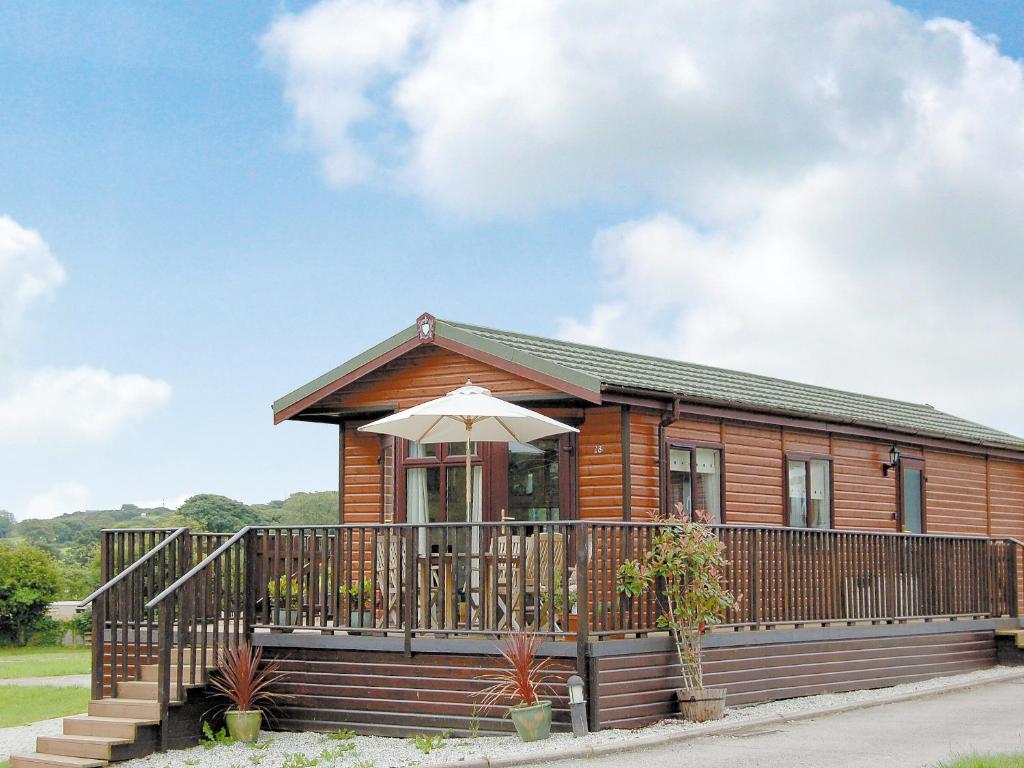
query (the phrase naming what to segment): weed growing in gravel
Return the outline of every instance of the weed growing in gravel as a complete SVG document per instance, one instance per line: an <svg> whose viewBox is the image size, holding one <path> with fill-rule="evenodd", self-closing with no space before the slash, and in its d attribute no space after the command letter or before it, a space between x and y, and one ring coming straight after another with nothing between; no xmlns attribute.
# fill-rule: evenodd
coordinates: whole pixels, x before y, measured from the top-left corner
<svg viewBox="0 0 1024 768"><path fill-rule="evenodd" d="M235 739L230 736L223 726L215 732L205 719L202 723L202 730L204 738L201 741L201 745L208 750L218 746L229 746L235 743Z"/></svg>
<svg viewBox="0 0 1024 768"><path fill-rule="evenodd" d="M356 745L351 742L343 743L332 749L326 748L322 751L319 757L319 761L323 764L328 763L332 765L338 761L342 760L350 753L355 751Z"/></svg>
<svg viewBox="0 0 1024 768"><path fill-rule="evenodd" d="M248 745L250 749L261 750L265 750L273 743L273 739L268 739L264 741L257 741L249 743Z"/></svg>
<svg viewBox="0 0 1024 768"><path fill-rule="evenodd" d="M315 768L319 763L318 758L310 758L302 753L287 753L284 758L281 768Z"/></svg>
<svg viewBox="0 0 1024 768"><path fill-rule="evenodd" d="M335 732L325 734L325 738L336 741L351 741L355 736L354 730L342 729Z"/></svg>
<svg viewBox="0 0 1024 768"><path fill-rule="evenodd" d="M444 746L446 740L450 735L449 730L444 732L432 735L420 734L412 737L413 745L416 749L428 755L431 752Z"/></svg>
<svg viewBox="0 0 1024 768"><path fill-rule="evenodd" d="M370 760L367 759L356 762L351 768L375 768L374 763Z"/></svg>
<svg viewBox="0 0 1024 768"><path fill-rule="evenodd" d="M197 759L186 759L183 761L185 765L192 766L198 765L201 762Z"/></svg>
<svg viewBox="0 0 1024 768"><path fill-rule="evenodd" d="M480 725L479 708L477 704L474 704L469 726L469 737L474 739L479 738L480 732Z"/></svg>
<svg viewBox="0 0 1024 768"><path fill-rule="evenodd" d="M254 765L259 765L266 758L266 754L254 754L249 757L249 762Z"/></svg>

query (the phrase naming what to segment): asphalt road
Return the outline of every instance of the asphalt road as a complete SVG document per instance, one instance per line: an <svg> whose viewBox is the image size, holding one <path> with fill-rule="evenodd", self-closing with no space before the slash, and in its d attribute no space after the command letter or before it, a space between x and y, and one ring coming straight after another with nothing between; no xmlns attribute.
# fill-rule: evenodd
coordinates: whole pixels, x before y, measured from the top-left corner
<svg viewBox="0 0 1024 768"><path fill-rule="evenodd" d="M810 720L770 726L743 735L702 738L652 750L624 753L586 760L563 761L549 765L553 768L622 768L640 765L644 768L675 768L682 766L745 768L833 768L860 767L883 768L933 766L951 757L975 753L1024 753L1024 680L1017 680L901 703L884 705Z"/></svg>

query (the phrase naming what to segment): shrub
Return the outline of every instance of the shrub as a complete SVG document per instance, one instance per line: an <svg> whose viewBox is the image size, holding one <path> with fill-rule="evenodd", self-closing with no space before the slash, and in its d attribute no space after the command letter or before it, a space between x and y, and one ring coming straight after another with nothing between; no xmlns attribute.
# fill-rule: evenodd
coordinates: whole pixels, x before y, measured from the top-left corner
<svg viewBox="0 0 1024 768"><path fill-rule="evenodd" d="M665 610L657 619L658 627L669 630L673 638L686 687L695 691L703 688L703 636L708 627L719 623L725 611L736 604L736 598L723 587L722 578L727 563L723 556L723 546L714 531L703 522L691 522L676 515L663 519L664 526L658 529L649 548L641 560L626 560L617 573L619 591L630 597L636 597L648 588L658 588L664 600Z"/></svg>
<svg viewBox="0 0 1024 768"><path fill-rule="evenodd" d="M223 652L216 674L211 677L210 684L218 694L228 699L237 711L250 711L265 703L269 703L287 695L269 690L272 685L282 677L277 672L278 666L273 663L261 666L262 648L252 646L244 642L236 647Z"/></svg>
<svg viewBox="0 0 1024 768"><path fill-rule="evenodd" d="M479 693L483 698L483 706L491 706L502 700L512 700L514 706L530 706L538 703L541 690L546 687L546 676L541 674L551 659L546 659L538 664L535 662L536 653L541 641L536 635L522 631L516 631L508 635L499 645L500 654L507 666L498 673L484 678L494 683Z"/></svg>
<svg viewBox="0 0 1024 768"><path fill-rule="evenodd" d="M29 544L13 544L0 541L0 638L21 645L25 645L35 628L45 616L49 603L57 596L59 589L59 574L57 566L51 555L45 551Z"/></svg>

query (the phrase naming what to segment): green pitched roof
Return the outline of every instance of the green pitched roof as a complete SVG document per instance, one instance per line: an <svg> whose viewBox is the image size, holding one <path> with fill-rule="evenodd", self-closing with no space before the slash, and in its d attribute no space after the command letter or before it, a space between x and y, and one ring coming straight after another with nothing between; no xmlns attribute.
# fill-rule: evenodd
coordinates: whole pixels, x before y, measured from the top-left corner
<svg viewBox="0 0 1024 768"><path fill-rule="evenodd" d="M940 411L931 406L853 393L724 369L448 321L437 320L490 343L541 359L600 381L602 385L632 388L753 410L765 410L962 441L970 443L1024 450L1024 439Z"/></svg>

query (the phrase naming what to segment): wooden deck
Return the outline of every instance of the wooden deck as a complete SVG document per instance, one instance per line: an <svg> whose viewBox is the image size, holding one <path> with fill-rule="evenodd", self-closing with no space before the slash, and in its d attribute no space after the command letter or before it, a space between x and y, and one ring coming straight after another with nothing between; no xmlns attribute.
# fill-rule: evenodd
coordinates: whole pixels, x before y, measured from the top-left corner
<svg viewBox="0 0 1024 768"><path fill-rule="evenodd" d="M94 697L119 696L119 687L137 680L139 668L155 658L161 711L187 695L182 683L206 674L195 659L211 659L245 639L262 646L283 668L282 690L294 695L278 711L278 727L325 730L347 727L366 732L405 734L439 730L497 732L509 728L500 708L483 709L477 694L498 662L496 640L512 629L527 628L545 639L540 652L550 659L556 728L566 728L565 678L577 672L586 682L592 728L631 727L660 719L673 711L674 663L668 638L657 629L658 597L625 600L616 589L615 573L626 559L641 556L657 528L654 524L566 522L515 527L500 524L252 527L233 535L162 531L106 531L102 559L107 586L94 603L94 633L108 640L94 658ZM742 600L707 639L709 684L728 686L732 705L819 692L883 686L987 666L995 662L994 630L1019 625L1020 543L1005 539L717 526L730 563L725 579ZM576 612L553 595L575 584Z"/></svg>

